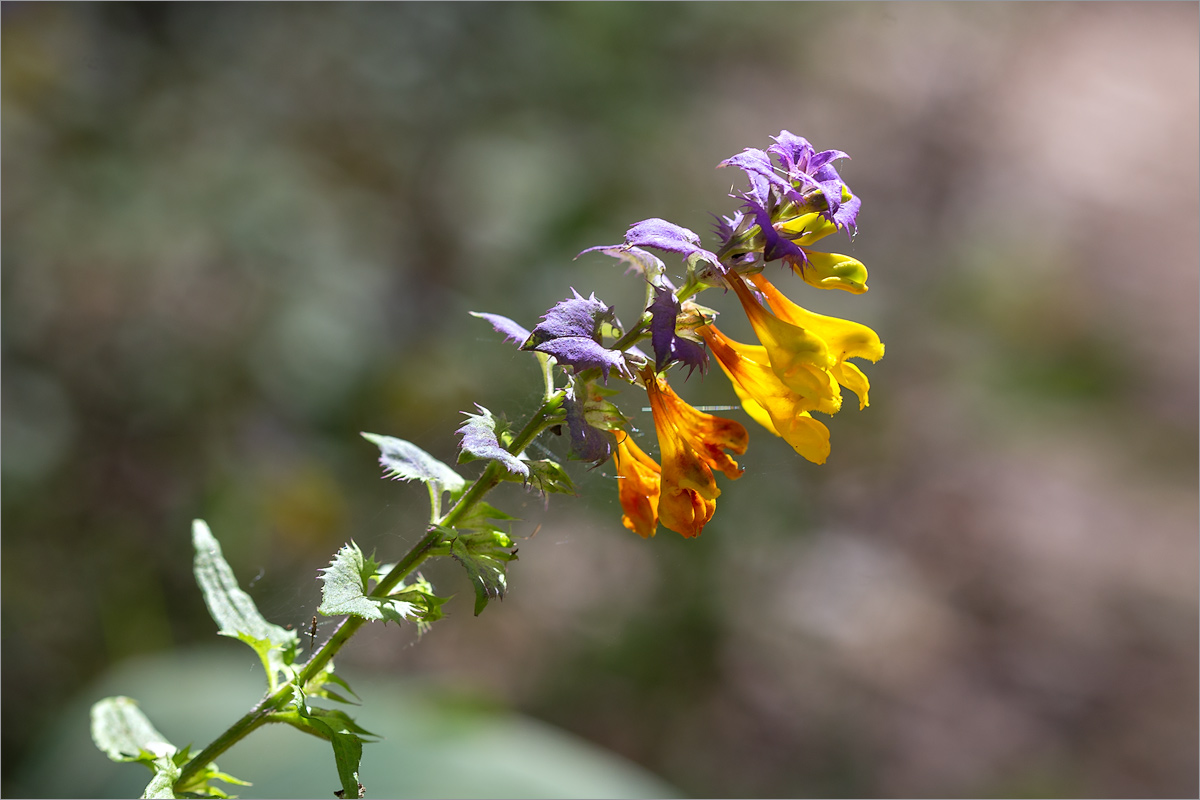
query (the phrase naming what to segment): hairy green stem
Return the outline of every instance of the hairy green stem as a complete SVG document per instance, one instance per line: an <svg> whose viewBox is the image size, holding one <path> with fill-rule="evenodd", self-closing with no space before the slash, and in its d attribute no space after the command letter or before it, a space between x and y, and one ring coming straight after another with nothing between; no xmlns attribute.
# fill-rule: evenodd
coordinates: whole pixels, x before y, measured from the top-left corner
<svg viewBox="0 0 1200 800"><path fill-rule="evenodd" d="M622 352L638 342L644 337L651 321L651 316L647 311L642 318L612 345L610 349L622 351Z"/></svg>
<svg viewBox="0 0 1200 800"><path fill-rule="evenodd" d="M323 670L336 654L367 620L349 615L341 623L330 638L324 642L300 670L296 678L268 694L250 711L221 734L184 766L174 786L177 792L184 791L203 769L239 741L264 724L281 720L274 716L293 700L295 685L303 687ZM473 509L476 504L503 480L505 469L498 461L490 461L484 471L454 505L398 563L382 578L369 594L374 597L385 597L436 551L437 545L441 543L444 529L451 528ZM559 390L548 395L538 410L506 449L514 455L519 455L545 430L560 420L560 410L566 392Z"/></svg>

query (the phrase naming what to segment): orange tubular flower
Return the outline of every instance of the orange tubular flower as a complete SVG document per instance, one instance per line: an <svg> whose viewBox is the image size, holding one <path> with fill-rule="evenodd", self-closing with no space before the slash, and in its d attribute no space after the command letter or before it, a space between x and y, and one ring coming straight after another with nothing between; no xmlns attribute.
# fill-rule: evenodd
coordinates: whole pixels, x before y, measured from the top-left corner
<svg viewBox="0 0 1200 800"><path fill-rule="evenodd" d="M784 384L772 369L765 347L741 344L729 339L712 324L697 329L697 333L705 340L722 369L730 380L748 415L768 430L780 436L802 456L818 465L824 463L830 452L829 432L827 427L807 413L814 407L814 401L794 391Z"/></svg>
<svg viewBox="0 0 1200 800"><path fill-rule="evenodd" d="M701 412L681 400L664 380L649 368L642 373L656 427L662 459L661 492L658 505L660 520L664 526L688 538L697 537L715 512L716 499L720 493L713 476L714 468L734 480L744 472L725 450L743 454L748 444L748 435L744 427L737 422Z"/></svg>
<svg viewBox="0 0 1200 800"><path fill-rule="evenodd" d="M626 433L618 443L615 458L617 472L619 501L624 511L622 522L629 529L644 538L654 537L657 527L661 469L657 463L640 449L630 434Z"/></svg>

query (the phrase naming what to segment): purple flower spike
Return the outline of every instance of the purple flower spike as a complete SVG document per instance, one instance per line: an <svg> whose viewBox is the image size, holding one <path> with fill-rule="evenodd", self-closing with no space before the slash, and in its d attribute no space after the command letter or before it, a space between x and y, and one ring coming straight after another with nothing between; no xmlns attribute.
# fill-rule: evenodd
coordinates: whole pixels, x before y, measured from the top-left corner
<svg viewBox="0 0 1200 800"><path fill-rule="evenodd" d="M520 345L526 341L531 335L530 331L509 318L500 315L478 312L468 312L473 316L483 319L491 324L497 332L505 335L504 341L510 341Z"/></svg>
<svg viewBox="0 0 1200 800"><path fill-rule="evenodd" d="M778 136L771 137L776 143L768 148L768 152L778 157L781 164L790 175L796 173L807 172L810 158L816 151L806 138L795 135L786 130L782 130Z"/></svg>
<svg viewBox="0 0 1200 800"><path fill-rule="evenodd" d="M858 210L862 203L855 198L843 204L843 189L849 191L832 162L849 156L841 150L829 150L817 152L807 140L784 130L776 137L772 137L777 143L768 148L768 152L776 156L787 173L789 180L802 186L819 189L825 198L828 208L826 215L840 228L853 229ZM800 193L790 187L784 194L796 200L800 200Z"/></svg>
<svg viewBox="0 0 1200 800"><path fill-rule="evenodd" d="M697 368L704 374L708 364L707 350L700 344L681 337L676 334L676 322L681 309L680 302L670 290L660 288L656 292L656 299L649 307L652 317L650 325L652 345L655 353L655 369L660 372L673 362L685 363L690 367L689 374Z"/></svg>

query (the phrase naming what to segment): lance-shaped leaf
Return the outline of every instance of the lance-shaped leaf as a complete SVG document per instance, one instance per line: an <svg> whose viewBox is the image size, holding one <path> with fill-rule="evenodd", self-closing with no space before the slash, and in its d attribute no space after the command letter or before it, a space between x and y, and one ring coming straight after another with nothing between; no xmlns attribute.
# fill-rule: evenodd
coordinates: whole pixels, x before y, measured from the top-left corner
<svg viewBox="0 0 1200 800"><path fill-rule="evenodd" d="M331 659L323 669L306 682L304 686L305 691L311 696L322 697L346 704L361 704L359 697L344 679L334 673L334 664ZM350 700L329 688L330 684L339 686L355 699Z"/></svg>
<svg viewBox="0 0 1200 800"><path fill-rule="evenodd" d="M159 732L130 697L117 696L104 699L94 704L91 710L91 734L95 745L113 761L143 763L154 774L141 797L147 798L176 798L174 786L190 757L188 748L180 751ZM210 763L182 788L179 793L189 796L214 797L228 797L226 793L216 787L208 786L209 781L214 779L233 784L246 785L250 784L219 771L215 763Z"/></svg>
<svg viewBox="0 0 1200 800"><path fill-rule="evenodd" d="M431 520L439 517L443 492L449 491L452 497L457 496L465 487L465 480L448 466L412 443L397 438L363 432L362 436L380 448L380 461L389 477L403 481L420 480L426 484L430 492L431 508Z"/></svg>
<svg viewBox="0 0 1200 800"><path fill-rule="evenodd" d="M172 756L178 750L153 725L141 710L134 699L123 696L115 696L101 700L93 705L90 713L92 738L97 747L112 760L117 762L150 761L163 755Z"/></svg>
<svg viewBox="0 0 1200 800"><path fill-rule="evenodd" d="M513 544L512 539L502 532L495 530L485 530L475 533L460 534L451 541L451 555L464 566L472 582L476 597L474 613L477 617L491 599L502 599L507 590L506 575L506 563L517 558L516 549L508 550Z"/></svg>
<svg viewBox="0 0 1200 800"><path fill-rule="evenodd" d="M343 711L308 706L303 691L296 687L296 696L289 713L279 715L280 719L302 730L331 742L339 777L345 797L360 798L358 772L361 761L363 738L376 736L362 728Z"/></svg>
<svg viewBox="0 0 1200 800"><path fill-rule="evenodd" d="M250 596L240 588L231 568L223 557L220 545L202 519L193 522L194 574L210 614L218 626L220 635L236 638L251 646L260 656L271 690L278 688L280 671L288 671L295 658L299 640L298 634L268 622L259 612Z"/></svg>
<svg viewBox="0 0 1200 800"><path fill-rule="evenodd" d="M430 622L441 616L440 606L445 599L435 597L421 586L402 586L387 597L369 596L369 580L378 576L380 564L372 557L365 557L356 544L352 542L339 550L330 566L321 570L320 578L323 583L323 598L317 613L327 616L349 614L369 620Z"/></svg>
<svg viewBox="0 0 1200 800"><path fill-rule="evenodd" d="M467 420L456 432L462 437L459 463L465 463L478 459L487 459L499 461L509 473L527 478L529 474L529 469L525 462L510 453L500 445L496 431L497 421L488 409L476 404L476 408L482 413L475 415L465 412Z"/></svg>
<svg viewBox="0 0 1200 800"><path fill-rule="evenodd" d="M211 762L196 772L184 783L179 784L179 773L172 779L175 785L166 787L175 794L162 794L161 797L193 797L226 799L232 797L222 789L210 785L210 781L217 780L238 786L251 786L250 782L242 780L220 771L215 762ZM181 770L191 759L188 747L171 757L175 766ZM151 786L147 786L147 793L155 783L152 779ZM159 774L156 778L165 779L166 775ZM163 772L170 772L168 768Z"/></svg>

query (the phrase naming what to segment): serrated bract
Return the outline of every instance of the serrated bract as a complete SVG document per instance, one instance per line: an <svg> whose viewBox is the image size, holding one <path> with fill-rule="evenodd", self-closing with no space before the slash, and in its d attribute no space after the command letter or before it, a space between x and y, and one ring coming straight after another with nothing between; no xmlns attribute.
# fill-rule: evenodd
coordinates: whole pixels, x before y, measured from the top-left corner
<svg viewBox="0 0 1200 800"><path fill-rule="evenodd" d="M621 351L605 348L602 343L601 330L605 322L614 322L613 309L596 299L595 295L585 299L572 289L574 296L558 303L545 314L542 322L534 328L520 349L541 352L554 357L559 364L571 366L577 373L592 368L599 369L606 383L611 370L624 372L624 355Z"/></svg>

